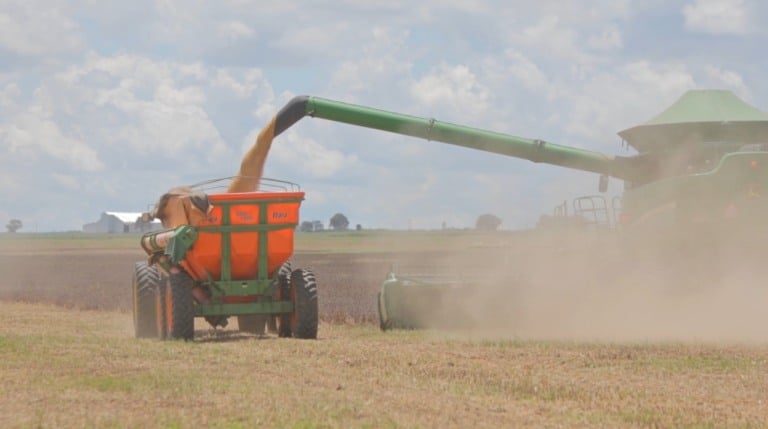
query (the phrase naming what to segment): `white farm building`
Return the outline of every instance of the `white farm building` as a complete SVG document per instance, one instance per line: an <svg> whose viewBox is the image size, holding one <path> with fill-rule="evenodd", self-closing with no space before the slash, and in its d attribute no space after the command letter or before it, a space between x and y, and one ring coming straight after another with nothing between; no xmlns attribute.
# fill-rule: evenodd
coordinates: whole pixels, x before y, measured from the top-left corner
<svg viewBox="0 0 768 429"><path fill-rule="evenodd" d="M162 226L158 220L154 220L149 223L145 223L141 222L141 213L137 212L103 212L99 220L95 222L83 225L83 232L90 233L122 233L145 232L157 230L161 230Z"/></svg>

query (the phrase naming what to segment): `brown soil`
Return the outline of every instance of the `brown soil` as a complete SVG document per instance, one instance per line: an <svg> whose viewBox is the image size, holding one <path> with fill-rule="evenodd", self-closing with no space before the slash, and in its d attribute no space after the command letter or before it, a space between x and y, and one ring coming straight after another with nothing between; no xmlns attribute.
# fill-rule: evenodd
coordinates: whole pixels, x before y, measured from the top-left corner
<svg viewBox="0 0 768 429"><path fill-rule="evenodd" d="M0 253L0 299L27 302L51 303L69 308L131 311L131 281L134 263L145 259L140 251L66 250L56 252L26 253L14 254ZM390 268L395 263L404 259L402 255L389 253L359 255L337 254L296 254L292 260L293 268L307 268L314 271L319 285L321 318L325 320L348 321L372 321L376 319L375 297ZM435 259L435 254L409 255L410 267L419 267L418 261Z"/></svg>
<svg viewBox="0 0 768 429"><path fill-rule="evenodd" d="M333 322L377 322L376 295L391 268L400 273L440 275L450 278L463 277L478 286L467 294L457 294L446 314L472 335L587 341L668 341L734 343L765 343L768 338L768 314L764 310L768 292L763 283L765 268L756 260L715 260L695 265L682 263L687 259L671 254L634 254L630 259L612 240L580 237L573 240L520 240L499 247L467 245L463 250L427 251L407 251L348 254L298 252L292 259L293 268L308 268L315 272L319 289L321 320ZM0 300L52 303L68 308L131 311L131 281L134 263L145 258L140 250L57 249L39 252L0 252ZM435 309L441 300L428 298L422 307Z"/></svg>

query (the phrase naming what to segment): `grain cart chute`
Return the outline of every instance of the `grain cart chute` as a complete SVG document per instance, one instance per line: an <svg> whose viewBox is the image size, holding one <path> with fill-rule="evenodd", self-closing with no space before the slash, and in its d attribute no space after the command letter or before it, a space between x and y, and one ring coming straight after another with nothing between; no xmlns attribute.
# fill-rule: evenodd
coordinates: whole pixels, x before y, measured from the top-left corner
<svg viewBox="0 0 768 429"><path fill-rule="evenodd" d="M669 108L648 122L618 133L638 154L628 156L611 155L449 123L309 96L297 96L283 107L264 131L277 136L305 116L313 117L415 137L538 162L566 167L599 174L602 189L607 176L625 181L621 218L624 229L640 232L636 236L652 235L676 237L671 241L691 249L702 248L761 249L767 235L768 193L768 114L744 102L729 91L717 90L693 90L686 93ZM384 284L401 285L396 280Z"/></svg>
<svg viewBox="0 0 768 429"><path fill-rule="evenodd" d="M149 261L136 264L133 284L134 302L134 320L136 336L191 340L194 336L194 318L203 317L213 326L225 326L229 316L237 316L240 331L264 334L265 325L271 325L281 337L316 338L318 323L317 287L314 276L310 271L302 269L291 270L288 260L293 254L294 232L299 220L299 207L305 196L296 185L285 182L274 182L290 189L266 191L204 194L207 200L206 217L197 221L195 225L181 225L171 229L145 234L141 239L141 245L149 256ZM263 182L270 183L269 179L258 178Z"/></svg>

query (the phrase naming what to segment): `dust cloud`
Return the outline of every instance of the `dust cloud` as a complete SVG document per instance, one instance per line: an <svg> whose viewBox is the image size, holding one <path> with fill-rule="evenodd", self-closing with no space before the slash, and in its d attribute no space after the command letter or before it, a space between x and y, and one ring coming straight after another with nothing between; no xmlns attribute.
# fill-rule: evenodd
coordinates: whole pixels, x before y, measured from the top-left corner
<svg viewBox="0 0 768 429"><path fill-rule="evenodd" d="M426 299L427 327L452 328L456 332L476 338L499 338L589 341L754 343L768 341L768 313L765 309L768 297L765 281L766 267L759 254L759 243L754 238L751 245L740 242L683 238L679 235L655 235L627 236L616 231L541 231L512 235L489 247L477 246L469 251L443 258L436 266L447 267L437 271L443 278L463 279L464 287L450 285L430 291L438 294ZM718 237L729 236L730 232L720 231Z"/></svg>

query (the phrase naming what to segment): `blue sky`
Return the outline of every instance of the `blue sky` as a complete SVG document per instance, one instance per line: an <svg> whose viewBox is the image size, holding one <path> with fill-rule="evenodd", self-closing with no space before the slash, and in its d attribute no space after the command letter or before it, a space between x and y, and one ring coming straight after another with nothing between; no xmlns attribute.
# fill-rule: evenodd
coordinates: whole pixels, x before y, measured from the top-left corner
<svg viewBox="0 0 768 429"><path fill-rule="evenodd" d="M611 1L419 1L301 1L267 2L236 0L212 2L171 0L135 2L0 0L0 196L0 226L17 217L25 223L24 231L76 231L105 211L141 211L169 187L237 173L241 156L262 126L294 95L308 94L615 154L629 154L615 133L653 117L690 88L727 88L759 108L768 111L768 82L765 78L768 6L756 0ZM596 192L598 178L591 174L308 118L275 140L265 175L299 183L307 194L301 218L326 222L338 211L365 228L409 228L472 227L479 214L492 213L503 219L502 228L528 228L561 201ZM613 182L611 193L620 193L620 183Z"/></svg>

